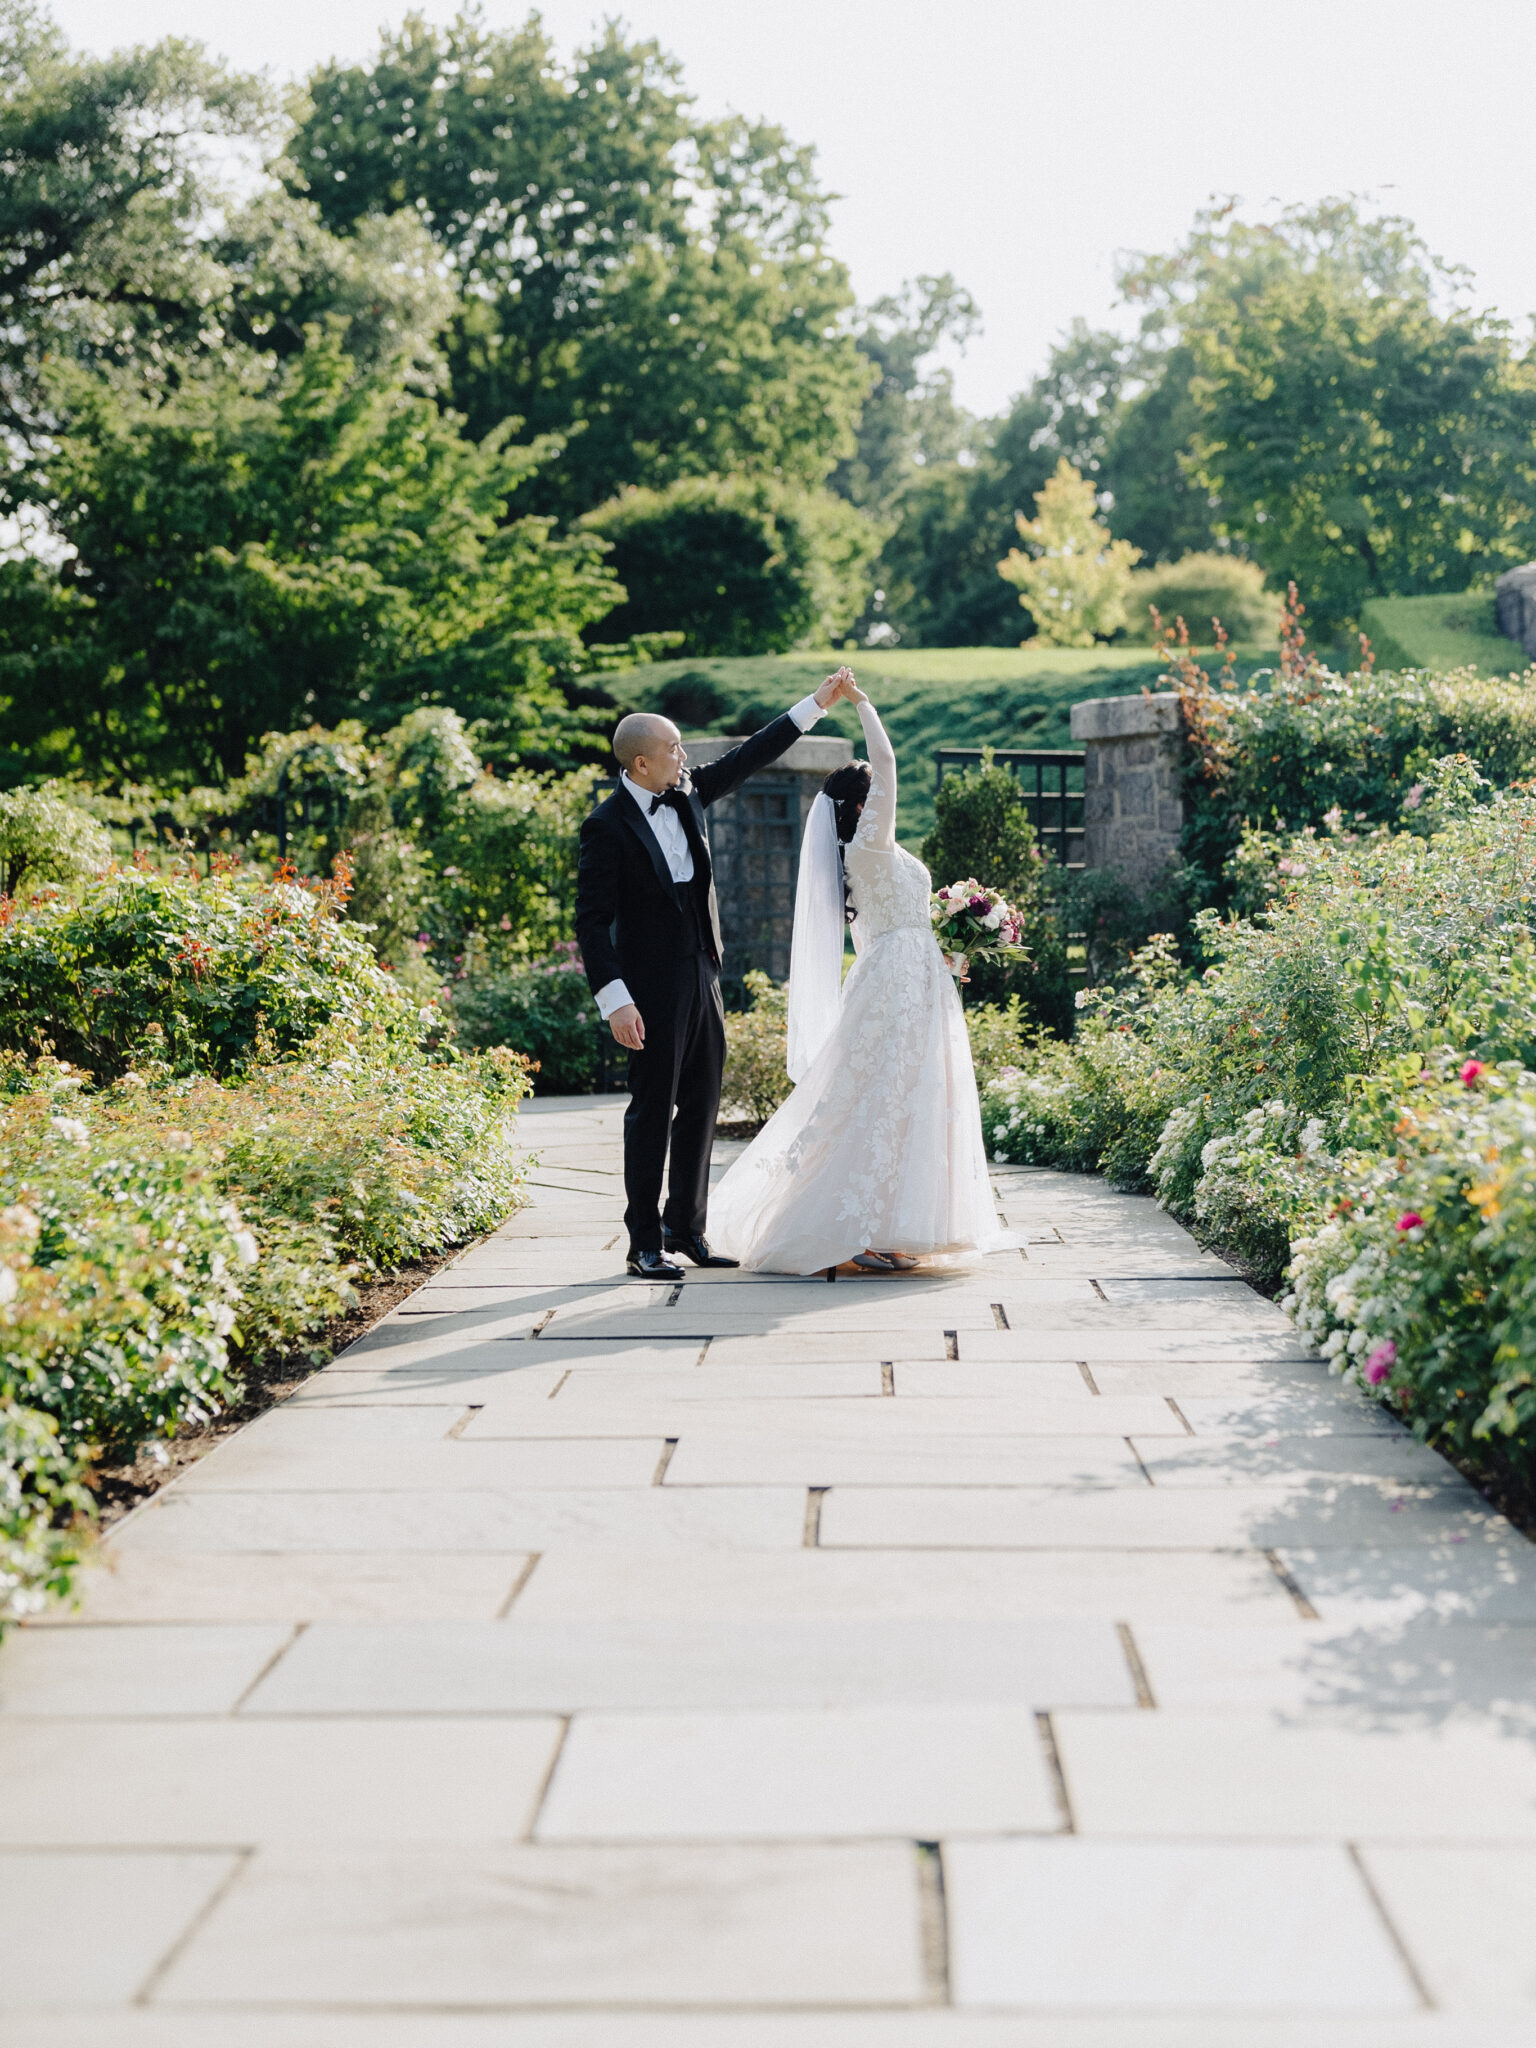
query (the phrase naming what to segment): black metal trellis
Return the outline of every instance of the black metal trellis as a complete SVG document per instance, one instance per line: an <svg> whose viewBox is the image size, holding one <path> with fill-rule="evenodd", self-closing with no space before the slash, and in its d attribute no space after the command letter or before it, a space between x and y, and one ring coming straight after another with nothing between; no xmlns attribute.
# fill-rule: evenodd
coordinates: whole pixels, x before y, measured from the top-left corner
<svg viewBox="0 0 1536 2048"><path fill-rule="evenodd" d="M980 766L987 752L994 763L1012 772L1020 783L1024 803L1042 850L1051 853L1067 870L1080 870L1084 863L1084 752L1075 750L1030 750L945 747L935 750L936 788L942 784L946 773Z"/></svg>

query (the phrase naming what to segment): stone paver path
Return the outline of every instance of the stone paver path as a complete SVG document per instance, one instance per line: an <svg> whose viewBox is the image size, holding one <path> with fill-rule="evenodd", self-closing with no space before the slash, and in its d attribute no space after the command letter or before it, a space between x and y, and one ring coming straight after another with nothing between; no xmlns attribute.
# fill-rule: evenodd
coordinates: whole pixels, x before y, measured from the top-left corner
<svg viewBox="0 0 1536 2048"><path fill-rule="evenodd" d="M0 2029L8 2048L1269 2048L1528 2048L1536 2029L1536 1553L1446 1466L1302 1353L1283 1318L1151 1204L1069 1176L999 1169L999 1205L1027 1243L967 1277L785 1279L692 1273L677 1289L622 1278L617 1101L532 1104L536 1204L442 1273L293 1398L212 1453L116 1531L79 1614L19 1630L0 1654Z"/></svg>

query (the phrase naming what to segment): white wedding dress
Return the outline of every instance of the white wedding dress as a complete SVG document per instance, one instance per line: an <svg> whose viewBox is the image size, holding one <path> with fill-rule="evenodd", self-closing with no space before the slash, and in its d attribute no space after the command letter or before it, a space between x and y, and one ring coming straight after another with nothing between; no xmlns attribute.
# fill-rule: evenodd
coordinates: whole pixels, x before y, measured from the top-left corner
<svg viewBox="0 0 1536 2048"><path fill-rule="evenodd" d="M869 1248L915 1255L926 1265L968 1264L1008 1241L998 1219L988 1175L972 1059L959 995L931 928L929 871L895 842L896 761L878 717L868 702L859 705L873 775L868 797L846 856L857 957L843 984L834 1028L794 1090L711 1195L708 1232L713 1246L750 1269L799 1274L821 1271Z"/></svg>

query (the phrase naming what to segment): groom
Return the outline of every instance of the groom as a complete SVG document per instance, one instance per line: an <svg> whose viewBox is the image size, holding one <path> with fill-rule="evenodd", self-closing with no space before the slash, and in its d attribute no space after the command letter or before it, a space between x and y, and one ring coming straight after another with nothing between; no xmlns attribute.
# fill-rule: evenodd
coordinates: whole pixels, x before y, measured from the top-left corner
<svg viewBox="0 0 1536 2048"><path fill-rule="evenodd" d="M623 1123L629 1273L652 1279L682 1278L667 1254L682 1254L698 1266L729 1267L737 1262L712 1253L705 1237L708 1175L726 1051L718 978L723 949L705 810L783 754L842 694L852 672L842 669L764 729L690 778L678 727L657 714L633 713L620 720L612 744L622 772L617 790L591 813L581 828L575 930L596 1004L617 1042L629 1051L630 1104ZM671 1163L666 1209L659 1207L670 1138Z"/></svg>

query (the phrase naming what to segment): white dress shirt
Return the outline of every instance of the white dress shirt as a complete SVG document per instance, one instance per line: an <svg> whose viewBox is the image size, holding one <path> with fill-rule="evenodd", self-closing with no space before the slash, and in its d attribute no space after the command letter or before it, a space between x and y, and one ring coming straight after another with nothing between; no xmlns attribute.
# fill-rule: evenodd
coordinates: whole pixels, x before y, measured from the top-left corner
<svg viewBox="0 0 1536 2048"><path fill-rule="evenodd" d="M666 804L652 812L653 793L644 789L623 772L620 777L620 789L638 806L642 819L659 846L674 881L680 885L692 880L694 872L693 856L681 816L675 808ZM623 980L618 977L604 986L594 999L603 1020L634 1001ZM803 734L824 715L813 693L790 707L788 714Z"/></svg>

